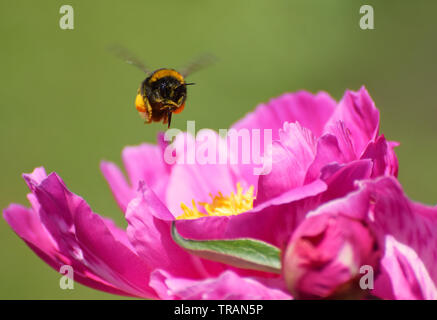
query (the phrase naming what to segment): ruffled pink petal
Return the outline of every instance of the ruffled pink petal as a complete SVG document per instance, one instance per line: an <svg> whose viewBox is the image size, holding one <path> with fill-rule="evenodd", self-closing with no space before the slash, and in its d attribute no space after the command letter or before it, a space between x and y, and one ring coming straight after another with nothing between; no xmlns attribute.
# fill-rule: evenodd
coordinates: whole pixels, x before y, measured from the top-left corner
<svg viewBox="0 0 437 320"><path fill-rule="evenodd" d="M283 204L314 196L319 194L325 191L327 187L326 183L322 180L318 179L310 183L297 188L292 189L284 192L275 197L259 202L257 198L254 202L254 207L251 211L258 212L270 206L274 206Z"/></svg>
<svg viewBox="0 0 437 320"><path fill-rule="evenodd" d="M350 132L351 138L357 155L361 155L369 141L376 139L379 129L379 113L365 87L363 87L357 92L347 91L327 123L325 128L325 132L330 132L330 128L338 121L343 121Z"/></svg>
<svg viewBox="0 0 437 320"><path fill-rule="evenodd" d="M264 283L262 279L240 277L232 271L225 271L219 277L199 281L174 277L162 270L156 270L152 275L151 281L150 285L157 291L161 299L208 300L280 300L291 299L291 296L280 289L271 287Z"/></svg>
<svg viewBox="0 0 437 320"><path fill-rule="evenodd" d="M131 185L134 190L138 190L140 180L146 182L161 199L165 196L165 190L167 186L170 170L165 162L161 146L146 144L142 144L138 146L125 147L122 153L122 157Z"/></svg>
<svg viewBox="0 0 437 320"><path fill-rule="evenodd" d="M197 240L201 240L222 239L226 238L226 232L228 225L229 221L238 216L210 216L196 219L182 219L176 221L176 226L179 234L184 237L190 239Z"/></svg>
<svg viewBox="0 0 437 320"><path fill-rule="evenodd" d="M40 182L34 179L32 175L23 175L25 180L30 187L35 198L39 205L39 215L42 222L57 243L61 251L65 254L74 254L75 250L74 227L74 218L75 208L79 206L83 201L81 198L74 195L66 188L62 180L58 177L56 173L52 173Z"/></svg>
<svg viewBox="0 0 437 320"><path fill-rule="evenodd" d="M37 213L36 214L33 210L17 204L12 204L4 210L4 218L14 231L18 235L25 241L28 243L37 244L39 248L49 256L53 260L57 259L56 255L59 251L56 243L42 224Z"/></svg>
<svg viewBox="0 0 437 320"><path fill-rule="evenodd" d="M308 213L306 217L308 218L312 216L322 214L326 212L336 213L340 213L345 216L355 219L360 220L364 220L367 218L370 208L369 194L365 192L362 187L357 190L350 192L343 197L332 201L328 201L320 204L315 210Z"/></svg>
<svg viewBox="0 0 437 320"><path fill-rule="evenodd" d="M142 184L137 197L129 205L127 210L126 217L128 223L127 234L136 251L147 263L153 269L161 268L168 271L175 275L183 277L196 278L208 276L218 273L223 268L218 264L210 262L191 255L178 246L173 240L170 232L171 222L175 219L165 206L157 197L151 189L145 184Z"/></svg>
<svg viewBox="0 0 437 320"><path fill-rule="evenodd" d="M4 210L4 217L13 229L39 257L58 272L63 265L72 265L74 272L74 279L80 283L93 288L114 294L125 295L133 295L130 293L122 290L104 280L91 271L83 262L81 258L81 250L76 246L74 251L70 252L63 252L60 248L59 243L55 237L51 234L42 222L40 218L40 211L41 207L37 197L33 194L29 194L28 197L32 205L33 209L28 209L22 206L13 204ZM46 180L47 177L43 168L36 168L33 173L24 175L27 183L32 190L37 190L42 182Z"/></svg>
<svg viewBox="0 0 437 320"><path fill-rule="evenodd" d="M117 292L125 292L125 294L146 297L154 297L155 295L144 280L150 271L144 263L131 249L130 244L126 246L127 240L126 234L120 231L113 223L94 214L83 199L69 191L62 180L54 173L42 179L40 172L23 175L33 193L31 200L33 207L38 210L38 217L46 230L55 243L63 263L71 265L78 277L93 279L94 282L99 282L100 287L113 286ZM130 265L141 264L141 275L135 274L138 270L134 267L130 269ZM133 278L139 280L141 284L132 282ZM118 262L116 257L125 257Z"/></svg>
<svg viewBox="0 0 437 320"><path fill-rule="evenodd" d="M150 288L148 284L150 273L152 270L148 264L133 251L115 238L113 233L109 230L108 226L101 217L94 213L84 202L82 206L75 214L75 223L76 235L84 259L91 270L110 283L114 283L120 289L131 294L142 297L151 298L156 297L154 290Z"/></svg>
<svg viewBox="0 0 437 320"><path fill-rule="evenodd" d="M265 175L260 175L258 183L257 203L261 203L268 200L276 197L287 191L300 187L304 184L305 176L308 168L314 159L316 150L316 139L310 131L300 126L299 123L293 123L291 124L285 123L283 128L280 132L280 141L273 141L272 148L269 152L272 158L271 167L271 172Z"/></svg>
<svg viewBox="0 0 437 320"><path fill-rule="evenodd" d="M356 189L356 182L362 180L370 178L372 173L372 161L368 159L361 160L357 160L338 167L336 166L328 166L322 169L322 178L327 185L327 189L321 196L320 202L323 203L334 199L343 197L352 191ZM330 169L335 168L335 171Z"/></svg>
<svg viewBox="0 0 437 320"><path fill-rule="evenodd" d="M343 161L346 162L354 160L358 158L352 138L350 130L346 126L345 122L341 121L337 121L329 124L328 132L336 137L339 150L341 151Z"/></svg>
<svg viewBox="0 0 437 320"><path fill-rule="evenodd" d="M273 129L273 140L279 140L279 129L282 128L284 122L298 122L304 127L308 129L317 136L320 136L326 123L331 116L336 106L336 101L331 98L328 93L322 92L314 94L305 91L301 91L296 93L288 93L271 100L266 104L259 105L254 112L250 113L231 127L237 129L244 128L251 129L255 128L263 130L266 129Z"/></svg>
<svg viewBox="0 0 437 320"><path fill-rule="evenodd" d="M28 174L23 174L23 177L25 181L29 188L29 189L33 190L33 185L38 184L40 184L43 180L47 178L47 175L45 169L42 167L38 167L34 169L32 173Z"/></svg>
<svg viewBox="0 0 437 320"><path fill-rule="evenodd" d="M386 275L384 278L378 277L373 292L373 294L381 298L386 299L413 300L437 300L437 290L435 282L431 278L425 265L412 248L399 242L393 237L389 235L385 239L385 255L381 261L382 268Z"/></svg>
<svg viewBox="0 0 437 320"><path fill-rule="evenodd" d="M344 147L348 145L344 141L348 139L347 136L338 137L332 134L325 134L318 140L317 145L317 149L316 154L314 160L309 167L307 171L305 179L305 183L308 183L320 177L323 168L329 164L334 163L341 164L356 160L356 158L352 157L352 151L346 151ZM339 140L343 142L344 143L339 143ZM346 131L341 131L344 133Z"/></svg>
<svg viewBox="0 0 437 320"><path fill-rule="evenodd" d="M388 141L389 148L388 149L388 163L390 163L392 168L391 170L391 174L395 177L399 176L398 175L399 166L398 161L394 148L398 147L400 144L399 142L393 141Z"/></svg>
<svg viewBox="0 0 437 320"><path fill-rule="evenodd" d="M384 259L384 264L391 279L394 292L396 298L424 298L435 297L435 288L437 281L437 270L435 266L437 262L437 208L424 205L410 201L404 194L397 180L391 177L385 177L372 181L366 181L362 183L362 188L368 191L373 205L369 218L369 223L386 247L386 255ZM393 237L391 242L386 242L391 239L387 236ZM399 292L405 292L404 296Z"/></svg>
<svg viewBox="0 0 437 320"><path fill-rule="evenodd" d="M38 215L31 210L16 204L11 204L8 208L4 210L4 218L15 232L29 247L41 259L59 273L61 266L68 264L69 265L73 264L74 276L74 280L86 286L112 294L123 295L131 295L126 292L122 291L85 269L81 268L75 268L75 264L61 254L55 243L39 219Z"/></svg>
<svg viewBox="0 0 437 320"><path fill-rule="evenodd" d="M373 164L372 177L376 177L384 175L390 175L397 176L398 168L398 163L396 155L394 151L394 147L397 146L386 141L384 135L380 135L375 142L371 141L367 146L361 157L363 159L373 159Z"/></svg>
<svg viewBox="0 0 437 320"><path fill-rule="evenodd" d="M297 122L303 127L317 136L321 135L325 124L331 115L335 107L336 103L327 93L321 92L313 94L303 91L292 93L285 94L268 102L267 104L259 105L254 112L250 113L231 127L231 130L235 130L243 135L246 133L251 141L251 151L245 151L243 146L240 145L239 154L251 152L252 158L250 164L243 164L241 161L235 166L239 176L256 188L260 170L263 162L261 158L269 148L272 141L280 139L279 130L283 128L284 121L292 123ZM259 147L255 147L254 141L259 141Z"/></svg>

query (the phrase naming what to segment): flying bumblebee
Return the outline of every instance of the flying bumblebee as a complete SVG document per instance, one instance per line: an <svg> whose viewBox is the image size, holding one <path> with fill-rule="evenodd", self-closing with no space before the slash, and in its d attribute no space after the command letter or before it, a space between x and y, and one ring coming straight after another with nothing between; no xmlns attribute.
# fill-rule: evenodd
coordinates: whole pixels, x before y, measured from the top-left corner
<svg viewBox="0 0 437 320"><path fill-rule="evenodd" d="M148 68L125 48L118 46L114 46L109 49L128 63L137 67L148 75L141 83L135 99L135 106L141 117L146 123L157 122L161 121L165 124L168 123L168 129L170 126L173 113L178 114L184 110L187 94L187 86L195 84L185 82L185 77L212 63L213 57L210 55L203 55L179 72L173 69L167 68L163 68L150 72Z"/></svg>

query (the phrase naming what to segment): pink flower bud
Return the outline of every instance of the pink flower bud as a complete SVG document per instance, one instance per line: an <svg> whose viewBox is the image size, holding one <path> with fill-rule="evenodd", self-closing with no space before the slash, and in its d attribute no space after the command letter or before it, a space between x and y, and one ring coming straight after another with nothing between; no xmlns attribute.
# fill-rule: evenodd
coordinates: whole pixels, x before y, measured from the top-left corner
<svg viewBox="0 0 437 320"><path fill-rule="evenodd" d="M375 272L378 264L379 253L375 239L363 222L344 215L328 214L320 214L307 218L296 230L287 246L283 259L283 271L286 283L289 290L295 298L311 299L318 298L359 298L368 293L367 287L360 288L360 278L364 276L359 269L366 265L372 267Z"/></svg>

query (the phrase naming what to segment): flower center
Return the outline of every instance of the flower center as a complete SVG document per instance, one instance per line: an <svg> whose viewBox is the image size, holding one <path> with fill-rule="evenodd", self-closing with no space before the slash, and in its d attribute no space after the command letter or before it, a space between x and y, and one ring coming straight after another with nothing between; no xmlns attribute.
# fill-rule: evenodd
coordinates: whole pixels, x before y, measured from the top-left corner
<svg viewBox="0 0 437 320"><path fill-rule="evenodd" d="M192 200L193 209L181 202L181 207L184 213L176 218L177 220L190 219L195 219L208 216L224 216L237 215L252 209L253 208L254 192L254 187L250 186L248 190L244 193L240 183L237 183L237 193L232 192L230 196L225 196L220 192L215 196L209 194L212 200L211 203L201 202L197 203L205 209L206 213L199 211L197 206L195 200Z"/></svg>

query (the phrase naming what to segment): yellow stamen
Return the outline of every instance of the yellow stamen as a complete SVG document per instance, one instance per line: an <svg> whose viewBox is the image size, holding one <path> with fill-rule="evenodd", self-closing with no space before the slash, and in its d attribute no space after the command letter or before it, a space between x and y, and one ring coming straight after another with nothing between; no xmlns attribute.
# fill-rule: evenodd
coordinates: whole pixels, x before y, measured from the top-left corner
<svg viewBox="0 0 437 320"><path fill-rule="evenodd" d="M200 202L197 203L205 209L206 213L200 212L196 206L196 202L192 200L193 209L181 202L181 207L184 213L176 218L179 220L184 219L195 219L208 216L224 216L237 215L250 210L253 208L254 192L254 188L252 185L244 194L239 182L237 185L237 193L232 192L230 196L225 197L220 191L217 196L210 195L212 203Z"/></svg>

